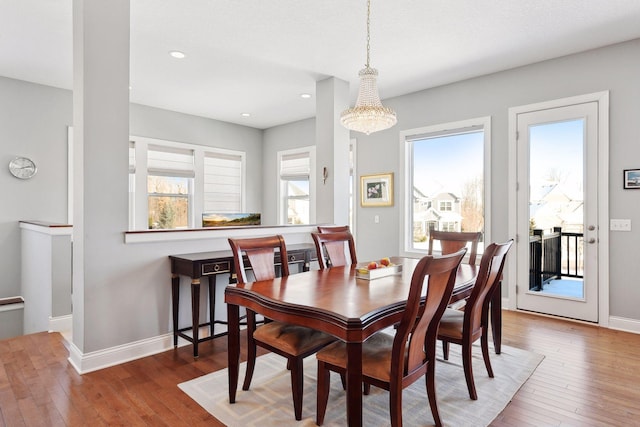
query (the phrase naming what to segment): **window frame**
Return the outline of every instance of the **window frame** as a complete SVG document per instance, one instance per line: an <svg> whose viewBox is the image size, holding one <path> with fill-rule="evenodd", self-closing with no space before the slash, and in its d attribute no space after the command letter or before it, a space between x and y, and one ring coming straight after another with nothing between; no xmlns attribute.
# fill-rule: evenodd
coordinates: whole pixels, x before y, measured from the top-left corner
<svg viewBox="0 0 640 427"><path fill-rule="evenodd" d="M400 191L399 203L400 211L399 229L400 234L399 249L400 256L419 257L426 255L427 250L415 249L412 244L413 238L413 187L412 152L411 145L413 141L426 137L443 136L476 130L483 130L483 159L484 221L484 244L491 241L491 120L491 116L481 117L432 125L400 131L399 140L401 149L400 158L400 187L405 191Z"/></svg>
<svg viewBox="0 0 640 427"><path fill-rule="evenodd" d="M189 223L188 228L202 228L202 215L204 211L204 158L208 153L215 154L238 156L241 158L241 212L246 211L246 151L232 150L208 146L136 136L130 136L130 142L133 146L134 156L134 165L129 167L130 196L129 211L129 231L148 231L148 201L147 182L149 174L148 167L148 156L149 146L167 147L171 149L192 150L194 159L194 175L190 183Z"/></svg>
<svg viewBox="0 0 640 427"><path fill-rule="evenodd" d="M308 178L309 184L309 224L315 224L315 210L316 160L316 146L307 146L298 148L278 151L277 154L276 172L277 176L277 219L278 225L288 225L288 201L292 198L286 197L287 191L287 183L293 179L283 179L281 172L281 166L283 158L291 155L308 154L309 160L309 174Z"/></svg>

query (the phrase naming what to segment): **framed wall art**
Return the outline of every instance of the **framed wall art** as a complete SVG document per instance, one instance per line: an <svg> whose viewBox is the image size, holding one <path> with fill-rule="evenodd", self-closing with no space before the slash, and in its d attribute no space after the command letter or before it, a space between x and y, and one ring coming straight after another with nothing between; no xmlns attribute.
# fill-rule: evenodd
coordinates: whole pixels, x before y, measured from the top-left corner
<svg viewBox="0 0 640 427"><path fill-rule="evenodd" d="M383 173L385 174L365 175L361 176L361 207L376 207L393 206L393 173Z"/></svg>
<svg viewBox="0 0 640 427"><path fill-rule="evenodd" d="M640 169L629 169L624 171L624 189L640 189Z"/></svg>

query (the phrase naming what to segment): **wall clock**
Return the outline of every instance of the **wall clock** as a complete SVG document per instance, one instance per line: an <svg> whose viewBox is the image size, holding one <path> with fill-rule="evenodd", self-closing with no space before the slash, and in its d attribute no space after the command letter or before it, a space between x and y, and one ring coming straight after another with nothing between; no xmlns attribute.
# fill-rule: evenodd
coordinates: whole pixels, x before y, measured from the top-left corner
<svg viewBox="0 0 640 427"><path fill-rule="evenodd" d="M9 169L12 175L20 179L28 179L34 176L37 172L37 168L35 164L31 159L23 157L17 157L9 162Z"/></svg>

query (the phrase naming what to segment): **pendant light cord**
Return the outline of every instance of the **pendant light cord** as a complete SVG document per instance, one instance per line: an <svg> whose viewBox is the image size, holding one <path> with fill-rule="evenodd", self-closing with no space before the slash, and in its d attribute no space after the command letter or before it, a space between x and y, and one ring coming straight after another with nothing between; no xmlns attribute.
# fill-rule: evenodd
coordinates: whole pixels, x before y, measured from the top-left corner
<svg viewBox="0 0 640 427"><path fill-rule="evenodd" d="M367 0L367 42L366 51L367 49L366 63L365 67L370 69L370 0Z"/></svg>

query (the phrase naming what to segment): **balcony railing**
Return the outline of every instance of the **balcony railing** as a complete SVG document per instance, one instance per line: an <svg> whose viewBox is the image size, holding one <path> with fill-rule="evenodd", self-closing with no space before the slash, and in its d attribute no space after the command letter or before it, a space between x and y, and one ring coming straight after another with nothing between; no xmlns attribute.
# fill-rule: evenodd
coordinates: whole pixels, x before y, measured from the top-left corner
<svg viewBox="0 0 640 427"><path fill-rule="evenodd" d="M544 283L563 277L583 278L583 233L562 232L561 227L554 227L553 232L545 234L543 230L535 229L530 237L530 271L529 290L540 291Z"/></svg>

